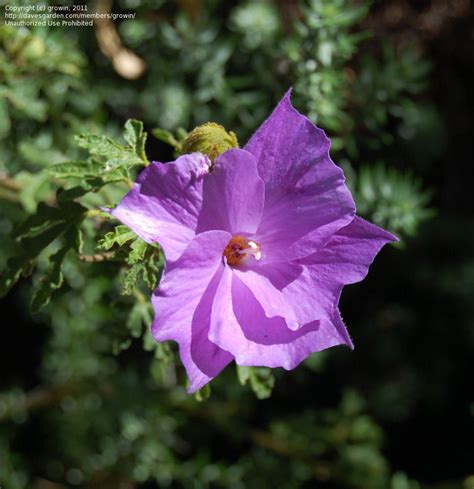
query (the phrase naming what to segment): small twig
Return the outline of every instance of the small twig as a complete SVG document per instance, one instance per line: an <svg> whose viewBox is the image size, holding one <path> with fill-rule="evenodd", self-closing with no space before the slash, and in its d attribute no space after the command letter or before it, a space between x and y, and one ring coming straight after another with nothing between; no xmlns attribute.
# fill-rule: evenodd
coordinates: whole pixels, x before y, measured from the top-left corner
<svg viewBox="0 0 474 489"><path fill-rule="evenodd" d="M19 398L12 409L7 409L0 414L0 422L8 420L15 416L16 413L24 411L28 412L41 407L53 405L57 403L66 396L76 393L78 389L75 385L66 383L59 386L48 388L39 388L27 393L24 397Z"/></svg>
<svg viewBox="0 0 474 489"><path fill-rule="evenodd" d="M10 190L5 188L0 187L0 199L1 199L17 204L21 203L20 202L20 200L16 192Z"/></svg>
<svg viewBox="0 0 474 489"><path fill-rule="evenodd" d="M92 255L84 255L82 254L78 255L78 256L80 260L88 263L101 262L107 261L114 257L114 252L105 252L103 253L99 253Z"/></svg>
<svg viewBox="0 0 474 489"><path fill-rule="evenodd" d="M17 204L21 202L17 194L23 189L22 185L4 173L2 171L0 174L0 199L1 199Z"/></svg>
<svg viewBox="0 0 474 489"><path fill-rule="evenodd" d="M23 187L22 186L21 184L10 177L3 173L0 173L0 186L8 190L16 192L21 191Z"/></svg>
<svg viewBox="0 0 474 489"><path fill-rule="evenodd" d="M46 479L41 478L37 478L36 480L35 489L68 489L64 485L50 481Z"/></svg>

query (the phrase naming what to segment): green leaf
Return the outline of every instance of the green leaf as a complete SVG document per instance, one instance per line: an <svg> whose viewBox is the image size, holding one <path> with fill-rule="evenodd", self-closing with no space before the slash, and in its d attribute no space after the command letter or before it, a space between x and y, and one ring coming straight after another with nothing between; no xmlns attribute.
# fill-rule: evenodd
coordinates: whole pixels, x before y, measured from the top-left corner
<svg viewBox="0 0 474 489"><path fill-rule="evenodd" d="M156 348L157 343L149 333L149 329L151 325L153 316L152 305L148 302L142 302L140 300L134 304L129 314L127 322L127 326L130 331L132 337L137 338L141 337L144 332L143 339L143 346L146 351L151 351Z"/></svg>
<svg viewBox="0 0 474 489"><path fill-rule="evenodd" d="M123 246L127 241L133 240L137 238L136 234L132 231L127 226L119 225L114 228L114 230L106 234L98 243L97 247L102 250L107 250L111 249L114 245Z"/></svg>
<svg viewBox="0 0 474 489"><path fill-rule="evenodd" d="M147 286L149 290L153 290L157 283L162 265L162 255L159 248L147 244L139 240L132 244L132 248L127 259L127 263L131 265L131 267L124 276L122 287L122 294L129 295L133 293L133 289L143 280Z"/></svg>
<svg viewBox="0 0 474 489"><path fill-rule="evenodd" d="M87 133L75 137L79 146L87 150L93 157L85 161L70 161L50 166L47 171L50 175L57 178L101 178L105 183L129 179L129 169L136 165L148 165L145 150L145 144L147 135L143 130L143 123L135 120L128 120L125 125L124 138L127 142L127 146L120 144L107 136Z"/></svg>
<svg viewBox="0 0 474 489"><path fill-rule="evenodd" d="M33 312L37 312L49 303L53 291L59 288L63 284L62 264L64 259L70 248L68 247L63 247L50 258L51 266L47 274L43 276L38 287L34 291L31 304L31 308Z"/></svg>
<svg viewBox="0 0 474 489"><path fill-rule="evenodd" d="M68 201L74 200L90 192L96 192L108 183L101 178L92 178L83 182L76 186L68 189L58 189L56 196L58 203L64 203Z"/></svg>
<svg viewBox="0 0 474 489"><path fill-rule="evenodd" d="M125 261L130 267L123 276L122 285L122 295L131 295L142 279L151 291L155 286L162 266L163 258L159 247L149 244L138 238L134 232L124 225L118 225L110 232L105 235L98 243L97 247L102 250L109 250L116 245L121 248L127 243L131 244L128 250L124 249L120 249L116 250L117 256L122 256L126 253Z"/></svg>
<svg viewBox="0 0 474 489"><path fill-rule="evenodd" d="M59 178L78 178L82 179L89 178L100 178L106 183L123 180L129 176L123 169L115 169L108 171L104 163L94 160L89 160L87 161L72 161L56 164L48 168L47 171L52 177Z"/></svg>
<svg viewBox="0 0 474 489"><path fill-rule="evenodd" d="M154 128L152 131L153 136L165 143L173 147L176 151L181 151L182 146L182 142L175 138L173 134L169 131L164 129L158 128Z"/></svg>
<svg viewBox="0 0 474 489"><path fill-rule="evenodd" d="M0 93L0 139L2 139L9 135L11 127L11 122L9 114L7 101Z"/></svg>
<svg viewBox="0 0 474 489"><path fill-rule="evenodd" d="M153 341L155 353L155 358L160 361L167 364L173 363L174 355L173 357L173 352L171 348L170 343L166 342L167 343L160 343L155 340L149 330L146 337L151 339Z"/></svg>
<svg viewBox="0 0 474 489"><path fill-rule="evenodd" d="M64 232L65 227L64 223L59 222L36 235L22 239L19 248L19 254L8 259L6 271L0 275L0 297L3 297L18 280L21 275L26 276L30 275L34 268L34 262L38 255L50 244Z"/></svg>
<svg viewBox="0 0 474 489"><path fill-rule="evenodd" d="M153 337L148 327L147 330L143 337L143 346L146 351L154 351L154 360L151 364L150 371L155 381L162 385L170 387L174 385L176 380L175 363L175 358L173 350L169 342L163 343L158 343Z"/></svg>
<svg viewBox="0 0 474 489"><path fill-rule="evenodd" d="M87 209L75 202L66 202L59 207L53 207L43 203L38 204L36 213L29 217L21 224L17 228L14 233L15 238L24 238L34 236L59 223L66 223L68 224L73 220L81 216L85 216Z"/></svg>
<svg viewBox="0 0 474 489"><path fill-rule="evenodd" d="M142 334L143 330L144 314L144 309L147 305L140 302L135 303L130 312L127 321L127 327L130 331L131 336L135 338L139 338Z"/></svg>
<svg viewBox="0 0 474 489"><path fill-rule="evenodd" d="M133 288L143 279L149 289L152 290L156 285L162 263L162 256L159 248L148 244L140 239L138 239L131 244L129 254L126 261L131 267L126 274L124 278L122 294L129 295L133 292Z"/></svg>
<svg viewBox="0 0 474 489"><path fill-rule="evenodd" d="M69 251L73 250L80 254L83 243L80 227L80 221L76 220L71 222L66 230L63 234L63 246L54 254L50 258L50 270L40 279L39 286L34 291L32 299L31 308L33 312L37 312L48 304L54 291L60 288L63 282L62 268L64 259Z"/></svg>
<svg viewBox="0 0 474 489"><path fill-rule="evenodd" d="M46 170L52 177L61 178L74 178L97 177L103 170L103 165L95 160L88 161L69 161L53 165Z"/></svg>
<svg viewBox="0 0 474 489"><path fill-rule="evenodd" d="M88 150L90 154L103 157L105 161L103 164L103 171L108 172L120 168L128 169L135 165L143 165L144 161L141 157L137 155L136 146L130 147L124 146L105 136L87 133L76 137L79 146ZM137 138L137 145L139 137L140 146L144 146L144 136L136 133L133 137ZM132 138L130 131L126 137Z"/></svg>
<svg viewBox="0 0 474 489"><path fill-rule="evenodd" d="M128 349L131 345L132 342L130 338L127 338L123 340L118 339L114 339L112 343L112 354L117 355L121 352Z"/></svg>
<svg viewBox="0 0 474 489"><path fill-rule="evenodd" d="M127 261L127 263L131 264L142 263L145 257L148 248L148 244L141 240L136 240L131 244L130 248L131 248Z"/></svg>
<svg viewBox="0 0 474 489"><path fill-rule="evenodd" d="M197 391L196 391L194 395L195 399L199 402L203 402L209 399L211 394L211 387L209 383L203 387Z"/></svg>
<svg viewBox="0 0 474 489"><path fill-rule="evenodd" d="M148 163L145 151L145 145L147 137L147 134L143 132L143 123L133 119L129 119L125 124L124 138L127 142L134 150L136 154L143 162Z"/></svg>
<svg viewBox="0 0 474 489"><path fill-rule="evenodd" d="M83 245L84 244L83 239L82 232L80 228L81 220L77 220L72 223L69 229L65 232L64 237L67 246L75 251L79 254L82 253Z"/></svg>
<svg viewBox="0 0 474 489"><path fill-rule="evenodd" d="M0 296L4 296L22 275L26 276L32 273L35 265L35 261L39 254L57 238L63 234L68 247L80 251L82 244L82 240L79 227L86 214L86 208L74 202L67 202L60 207L52 207L42 203L38 207L36 213L28 218L16 229L14 236L19 240L18 247L18 254L10 258L7 263L7 268L0 278Z"/></svg>
<svg viewBox="0 0 474 489"><path fill-rule="evenodd" d="M133 289L137 286L141 278L145 272L145 267L143 263L136 263L127 271L124 277L122 285L122 295L130 295L133 293Z"/></svg>
<svg viewBox="0 0 474 489"><path fill-rule="evenodd" d="M127 148L121 145L110 138L102 135L98 135L90 133L85 133L80 135L74 136L79 146L88 150L92 154L103 156L109 158L120 157L123 151L127 151Z"/></svg>
<svg viewBox="0 0 474 489"><path fill-rule="evenodd" d="M239 381L242 386L246 384L249 381L250 377L250 367L248 367L236 365L237 372L237 376Z"/></svg>
<svg viewBox="0 0 474 489"><path fill-rule="evenodd" d="M154 289L158 282L162 268L163 264L163 256L159 250L155 248L149 247L147 253L145 257L147 260L147 266L146 266L143 274L143 278L147 286L150 291Z"/></svg>
<svg viewBox="0 0 474 489"><path fill-rule="evenodd" d="M275 382L271 369L263 367L249 367L237 365L237 374L240 384L244 385L250 382L250 386L258 399L266 399L271 395Z"/></svg>

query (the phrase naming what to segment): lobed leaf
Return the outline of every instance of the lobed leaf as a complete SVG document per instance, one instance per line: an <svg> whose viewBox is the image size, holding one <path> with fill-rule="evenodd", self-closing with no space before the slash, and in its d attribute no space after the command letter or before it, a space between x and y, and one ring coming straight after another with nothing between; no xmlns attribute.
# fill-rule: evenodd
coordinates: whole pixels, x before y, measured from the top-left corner
<svg viewBox="0 0 474 489"><path fill-rule="evenodd" d="M85 214L86 210L83 206L75 202L67 201L60 207L53 207L41 202L37 208L36 213L30 216L21 224L17 228L14 233L15 238L21 238L32 237L57 224L62 223L69 223L75 219Z"/></svg>
<svg viewBox="0 0 474 489"><path fill-rule="evenodd" d="M145 145L147 137L147 133L143 132L143 122L132 119L129 119L125 124L124 138L130 146L134 149L135 153L143 162L148 163L145 150Z"/></svg>
<svg viewBox="0 0 474 489"><path fill-rule="evenodd" d="M58 203L64 203L68 201L74 200L90 192L96 192L108 183L104 179L96 177L86 180L78 185L74 187L67 189L58 189L56 196Z"/></svg>
<svg viewBox="0 0 474 489"><path fill-rule="evenodd" d="M88 150L92 154L103 156L110 158L119 157L126 148L113 140L112 139L102 135L98 135L90 133L85 133L74 137L76 140L79 146Z"/></svg>
<svg viewBox="0 0 474 489"><path fill-rule="evenodd" d="M42 232L36 235L22 239L18 254L10 258L7 262L7 268L0 276L0 297L3 297L18 280L22 275L27 276L31 274L34 268L34 261L43 250L64 232L64 223L57 223L55 225L43 230Z"/></svg>
<svg viewBox="0 0 474 489"><path fill-rule="evenodd" d="M13 285L17 282L21 275L26 276L30 275L34 269L37 257L56 239L63 235L65 242L63 246L80 252L82 245L82 240L79 227L86 214L86 209L78 203L66 201L62 207L52 207L40 202L35 214L27 218L16 230L14 235L18 242L18 252L7 261L7 267L5 271L0 277L0 296L5 295ZM53 261L51 272L53 276L53 284L58 283L56 263L62 255L60 253ZM44 289L34 304L40 304L45 302L48 293Z"/></svg>
<svg viewBox="0 0 474 489"><path fill-rule="evenodd" d="M118 143L109 137L88 133L83 134L75 137L79 146L88 150L90 154L101 157L105 160L102 164L102 170L108 172L121 168L127 170L136 165L147 165L148 163L145 151L145 144L147 135L143 130L143 122L131 119L125 123L124 138L127 143L127 147Z"/></svg>
<svg viewBox="0 0 474 489"><path fill-rule="evenodd" d="M66 247L63 247L50 258L51 267L47 274L43 276L38 287L34 291L31 304L31 308L33 312L37 312L49 303L52 293L62 285L63 281L62 267L63 261L70 248Z"/></svg>
<svg viewBox="0 0 474 489"><path fill-rule="evenodd" d="M114 228L114 230L106 234L98 243L97 247L103 250L107 250L111 249L114 245L123 246L127 241L133 240L137 238L136 234L132 231L127 226L119 225Z"/></svg>
<svg viewBox="0 0 474 489"><path fill-rule="evenodd" d="M81 161L72 161L56 164L48 168L47 171L52 177L59 178L102 178L106 183L122 180L128 176L122 169L116 169L108 170L104 163L91 159L93 160Z"/></svg>
<svg viewBox="0 0 474 489"><path fill-rule="evenodd" d="M63 235L63 246L54 254L50 258L50 269L40 280L39 286L34 291L31 304L31 308L33 312L37 312L48 304L54 291L60 288L63 282L63 276L62 269L64 260L69 251L73 250L79 253L82 251L83 242L82 235L80 228L80 224L77 220L70 223Z"/></svg>
<svg viewBox="0 0 474 489"><path fill-rule="evenodd" d="M266 399L271 395L275 382L271 369L264 367L249 367L237 365L237 375L241 385L245 385L249 383L252 390L258 399Z"/></svg>

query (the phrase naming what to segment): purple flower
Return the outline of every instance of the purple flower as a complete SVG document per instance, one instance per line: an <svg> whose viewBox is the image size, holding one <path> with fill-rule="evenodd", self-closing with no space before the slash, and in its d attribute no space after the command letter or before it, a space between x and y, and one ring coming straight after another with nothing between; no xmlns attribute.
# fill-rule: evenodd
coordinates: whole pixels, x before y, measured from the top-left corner
<svg viewBox="0 0 474 489"><path fill-rule="evenodd" d="M180 355L190 380L189 392L193 392L206 384L234 359L240 365L294 368L311 353L341 344L354 347L339 314L338 303L343 286L360 281L366 276L369 266L384 244L396 240L390 233L355 216L355 205L341 169L334 165L329 156L330 142L325 133L292 107L289 91L270 117L258 130L243 149L230 149L218 157L211 173L209 158L199 153L186 155L169 164L153 163L142 172L132 189L112 213L147 242L160 242L167 259L165 273L152 299L156 315L151 329L157 341L173 340L179 343Z"/></svg>

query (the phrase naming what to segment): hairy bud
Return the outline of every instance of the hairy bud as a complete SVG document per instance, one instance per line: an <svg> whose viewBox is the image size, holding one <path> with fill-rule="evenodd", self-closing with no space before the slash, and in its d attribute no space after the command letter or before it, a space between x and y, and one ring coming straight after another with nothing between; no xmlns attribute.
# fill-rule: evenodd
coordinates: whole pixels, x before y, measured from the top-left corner
<svg viewBox="0 0 474 489"><path fill-rule="evenodd" d="M213 164L216 158L230 148L238 148L239 146L237 138L234 132L227 132L223 126L213 122L208 122L195 128L188 134L183 143L182 150L183 154L196 152L200 152L208 156Z"/></svg>

